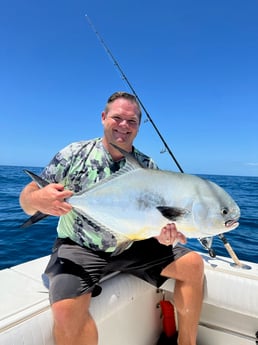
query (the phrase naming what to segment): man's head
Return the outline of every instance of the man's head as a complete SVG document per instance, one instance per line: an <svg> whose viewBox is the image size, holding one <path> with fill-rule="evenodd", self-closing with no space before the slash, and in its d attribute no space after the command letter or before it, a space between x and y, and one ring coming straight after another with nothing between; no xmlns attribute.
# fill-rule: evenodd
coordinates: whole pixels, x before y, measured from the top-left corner
<svg viewBox="0 0 258 345"><path fill-rule="evenodd" d="M136 97L132 94L126 92L120 91L113 93L108 99L106 104L104 112L108 113L109 107L115 100L120 98L125 99L133 103L135 103L138 108L139 114L138 112L139 119L139 123L140 125L142 115L141 110L140 104L139 103Z"/></svg>
<svg viewBox="0 0 258 345"><path fill-rule="evenodd" d="M102 113L102 122L104 129L104 133L103 142L104 146L108 149L110 153L114 153L114 148L109 145L111 142L121 147L127 151L131 151L132 149L133 141L137 134L139 129L141 118L141 111L139 103L134 95L124 92L117 92L110 96L105 107L104 111Z"/></svg>

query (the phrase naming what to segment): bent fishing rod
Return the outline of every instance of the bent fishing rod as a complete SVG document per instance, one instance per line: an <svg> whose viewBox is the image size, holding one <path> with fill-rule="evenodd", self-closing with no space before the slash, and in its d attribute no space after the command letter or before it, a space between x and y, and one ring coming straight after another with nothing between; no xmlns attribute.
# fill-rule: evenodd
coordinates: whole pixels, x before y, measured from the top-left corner
<svg viewBox="0 0 258 345"><path fill-rule="evenodd" d="M102 46L113 63L116 69L118 69L122 79L124 80L142 108L149 121L158 135L162 142L165 147L165 149L169 154L175 163L181 173L185 173L162 135L159 130L155 123L139 97L132 85L128 79L120 65L105 42L103 38L97 30L93 23L87 14L85 16L87 20L89 25L95 34L97 38L100 42ZM224 234L220 234L219 237L222 241L227 251L237 266L243 266L233 249L225 237ZM201 244L209 253L210 257L216 257L215 251L211 248L212 240L208 238L202 238L198 239Z"/></svg>

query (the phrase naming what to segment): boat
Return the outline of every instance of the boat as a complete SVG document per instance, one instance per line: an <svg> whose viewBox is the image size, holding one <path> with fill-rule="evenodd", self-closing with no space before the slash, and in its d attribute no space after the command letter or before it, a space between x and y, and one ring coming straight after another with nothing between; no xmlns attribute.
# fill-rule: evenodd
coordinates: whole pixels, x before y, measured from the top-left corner
<svg viewBox="0 0 258 345"><path fill-rule="evenodd" d="M258 264L245 261L237 266L230 257L217 256L213 258L207 253L200 253L205 263L204 301L198 331L197 345L258 345ZM92 299L90 310L96 322L99 333L99 345L156 345L163 329L163 319L161 303L164 300L173 305L174 280L170 278L158 289L146 282L132 275L116 272L115 274L104 278L101 283L103 289L101 295ZM1 284L0 289L1 297L0 320L0 345L54 345L52 333L53 320L49 304L47 284L42 273L50 257L46 256L13 267L1 270L0 275Z"/></svg>

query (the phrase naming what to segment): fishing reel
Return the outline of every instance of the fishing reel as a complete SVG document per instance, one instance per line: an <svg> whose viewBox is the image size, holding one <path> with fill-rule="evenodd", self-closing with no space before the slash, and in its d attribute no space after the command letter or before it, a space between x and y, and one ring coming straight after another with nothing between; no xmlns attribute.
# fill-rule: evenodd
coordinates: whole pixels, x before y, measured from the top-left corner
<svg viewBox="0 0 258 345"><path fill-rule="evenodd" d="M212 247L213 237L206 237L202 238L198 238L198 240L202 246L203 247L207 250L210 256L210 257L214 258L216 257L216 253L214 249Z"/></svg>

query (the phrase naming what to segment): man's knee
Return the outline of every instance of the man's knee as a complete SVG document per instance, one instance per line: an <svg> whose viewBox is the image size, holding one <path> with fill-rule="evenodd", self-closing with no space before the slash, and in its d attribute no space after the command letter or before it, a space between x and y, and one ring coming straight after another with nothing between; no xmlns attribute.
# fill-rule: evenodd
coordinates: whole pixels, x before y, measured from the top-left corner
<svg viewBox="0 0 258 345"><path fill-rule="evenodd" d="M204 271L204 263L203 259L199 253L193 251L189 253L188 254L189 266L191 266L191 268L195 270L196 274L198 274L203 275Z"/></svg>
<svg viewBox="0 0 258 345"><path fill-rule="evenodd" d="M191 251L184 255L179 258L163 269L162 273L161 274L167 277L177 279L175 280L184 281L194 280L198 281L202 280L204 275L204 263L202 257L197 253L193 251Z"/></svg>
<svg viewBox="0 0 258 345"><path fill-rule="evenodd" d="M57 345L64 344L89 344L93 345L98 343L98 337L96 325L88 310L91 296L90 294L86 294L78 297L62 300L52 304L52 308L54 319L54 329L53 327L54 338Z"/></svg>
<svg viewBox="0 0 258 345"><path fill-rule="evenodd" d="M54 322L57 327L68 328L70 329L72 327L71 322L76 319L74 327L78 326L78 327L82 326L85 322L87 318L88 314L88 310L90 302L91 296L89 293L78 297L61 300L54 303L51 306L54 319Z"/></svg>
<svg viewBox="0 0 258 345"><path fill-rule="evenodd" d="M182 268L185 272L185 280L189 280L193 282L195 281L200 283L203 281L204 273L204 263L202 257L197 253L193 251L185 255L184 262L182 262Z"/></svg>

